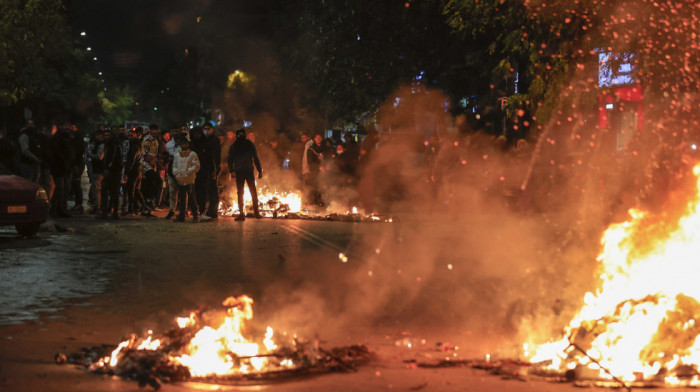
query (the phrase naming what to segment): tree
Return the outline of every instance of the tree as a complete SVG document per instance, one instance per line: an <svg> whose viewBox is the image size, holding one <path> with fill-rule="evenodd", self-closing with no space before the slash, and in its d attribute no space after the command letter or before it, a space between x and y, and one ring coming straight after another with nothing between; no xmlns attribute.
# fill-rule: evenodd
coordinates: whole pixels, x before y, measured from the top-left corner
<svg viewBox="0 0 700 392"><path fill-rule="evenodd" d="M89 74L90 65L84 50L78 48L71 36L65 9L60 0L3 0L0 5L0 56L3 60L0 64L0 106L6 109L10 106L22 104L35 109L58 112L77 108L89 112L95 109L98 86L97 79Z"/></svg>
<svg viewBox="0 0 700 392"><path fill-rule="evenodd" d="M353 120L359 115L384 103L399 87L419 81L433 88L439 88L455 98L471 89L477 80L465 77L465 67L462 55L464 41L452 34L442 14L442 0L418 1L323 0L319 2L291 3L288 15L292 15L295 25L283 31L296 39L287 48L286 55L299 81L307 88L309 105L316 108L331 123L337 120Z"/></svg>

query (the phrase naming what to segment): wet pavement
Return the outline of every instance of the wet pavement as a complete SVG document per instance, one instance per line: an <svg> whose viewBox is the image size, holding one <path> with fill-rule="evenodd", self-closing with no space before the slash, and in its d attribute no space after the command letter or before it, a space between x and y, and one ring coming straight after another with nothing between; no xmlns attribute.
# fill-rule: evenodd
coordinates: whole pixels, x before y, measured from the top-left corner
<svg viewBox="0 0 700 392"><path fill-rule="evenodd" d="M232 390L301 391L524 391L573 391L573 384L506 380L473 368L417 369L414 363L456 359L483 358L485 352L503 356L515 354L512 331L503 327L503 313L495 304L507 300L506 291L493 289L498 281L479 272L483 267L470 255L474 251L463 243L466 227L461 221L441 217L386 224L270 219L234 222L232 218L197 224L136 217L113 222L81 216L49 222L36 239L20 239L9 228L0 230L0 302L0 391L144 391L134 382L90 374L83 369L53 363L56 353L73 353L94 345L115 344L131 334L172 329L173 318L205 306L215 306L230 295L249 294L254 300L255 320L278 331L321 340L324 348L364 343L379 359L350 373L337 373L264 385L240 386L194 383L163 384L162 391ZM446 344L457 348L446 353L439 348Z"/></svg>
<svg viewBox="0 0 700 392"><path fill-rule="evenodd" d="M0 325L14 324L30 321L38 321L40 314L46 314L47 319L56 316L47 314L63 309L67 304L80 305L80 301L104 292L110 280L110 274L123 250L112 250L102 249L83 240L77 240L74 233L54 233L43 231L39 237L31 239L20 239L12 227L1 227L0 232L0 290L3 294L0 298Z"/></svg>

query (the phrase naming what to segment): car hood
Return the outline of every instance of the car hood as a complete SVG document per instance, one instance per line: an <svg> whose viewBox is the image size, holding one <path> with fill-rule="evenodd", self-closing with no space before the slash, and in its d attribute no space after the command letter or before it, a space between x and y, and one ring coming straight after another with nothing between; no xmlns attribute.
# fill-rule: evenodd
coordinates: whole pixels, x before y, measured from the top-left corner
<svg viewBox="0 0 700 392"><path fill-rule="evenodd" d="M15 201L19 200L26 201L30 201L34 200L39 185L21 177L13 175L0 175L0 201Z"/></svg>

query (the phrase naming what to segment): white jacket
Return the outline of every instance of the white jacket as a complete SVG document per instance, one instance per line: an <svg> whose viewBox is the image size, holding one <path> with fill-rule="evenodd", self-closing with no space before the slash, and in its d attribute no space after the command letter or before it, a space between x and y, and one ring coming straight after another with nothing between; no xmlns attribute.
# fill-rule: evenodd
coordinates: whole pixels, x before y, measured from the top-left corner
<svg viewBox="0 0 700 392"><path fill-rule="evenodd" d="M191 150L187 156L183 157L181 152L174 154L173 168L172 171L175 178L179 185L191 185L195 183L196 174L200 168L200 163L197 154Z"/></svg>

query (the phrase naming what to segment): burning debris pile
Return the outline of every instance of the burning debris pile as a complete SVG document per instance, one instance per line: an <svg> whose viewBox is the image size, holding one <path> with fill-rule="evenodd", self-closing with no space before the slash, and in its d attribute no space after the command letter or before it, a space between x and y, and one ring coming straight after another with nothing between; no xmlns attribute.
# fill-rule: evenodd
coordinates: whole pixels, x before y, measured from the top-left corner
<svg viewBox="0 0 700 392"><path fill-rule="evenodd" d="M389 223L393 222L393 218L373 213L367 213L355 207L341 211L326 209L319 211L304 207L300 193L292 191L286 192L277 191L268 187L261 187L258 191L259 209L262 216L270 218L302 219L353 222L384 222ZM223 216L236 216L240 214L236 198L222 200L219 204L219 214ZM244 198L244 207L246 216L253 216L252 196L246 186Z"/></svg>
<svg viewBox="0 0 700 392"><path fill-rule="evenodd" d="M357 367L369 363L374 356L365 346L359 345L323 349L317 341L305 341L295 338L290 339L290 344L282 346L275 343L273 329L268 326L260 344L250 340L243 335L246 330L246 321L251 320L253 299L245 296L227 298L222 304L227 308L226 315L216 329L208 325L211 318L203 311L192 312L189 317L176 318L177 326L157 338L150 330L145 337L132 336L117 345L104 345L83 349L79 352L67 355L58 353L55 359L58 364L74 364L82 367L92 373L114 375L124 379L137 381L141 385L159 389L162 383L185 381L226 384L251 384L283 381L296 378L332 372L355 371Z"/></svg>
<svg viewBox="0 0 700 392"><path fill-rule="evenodd" d="M602 239L603 249L598 258L599 263L600 288L595 293L587 293L582 307L565 330L565 336L558 341L538 346L530 361L538 364L541 373L560 374L570 372L575 379L601 385L646 386L658 384L682 386L700 386L700 338L700 286L696 283L700 272L697 258L700 241L700 164L693 169L697 192L687 205L680 220L670 219L671 213L656 215L631 209L629 221L609 226Z"/></svg>

